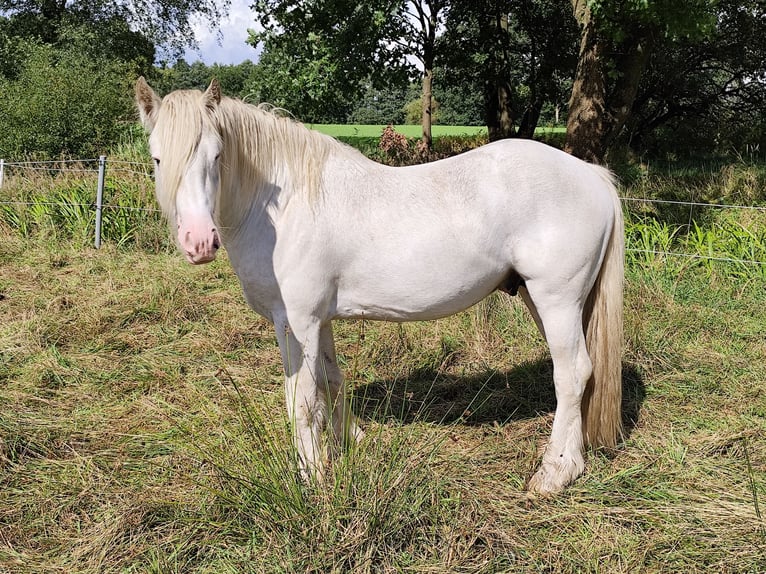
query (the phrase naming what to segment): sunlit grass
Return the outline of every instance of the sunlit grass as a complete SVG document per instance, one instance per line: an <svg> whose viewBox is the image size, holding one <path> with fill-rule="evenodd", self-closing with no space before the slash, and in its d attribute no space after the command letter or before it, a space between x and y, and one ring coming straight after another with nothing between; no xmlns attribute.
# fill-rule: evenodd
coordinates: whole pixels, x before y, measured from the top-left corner
<svg viewBox="0 0 766 574"><path fill-rule="evenodd" d="M342 137L379 138L386 126L382 125L320 124L310 124L309 128L334 137ZM487 130L486 126L454 126L432 125L432 137L486 134ZM409 138L418 138L422 136L422 127L418 125L395 125L393 129Z"/></svg>
<svg viewBox="0 0 766 574"><path fill-rule="evenodd" d="M306 484L298 478L285 415L281 361L271 325L248 310L225 255L204 268L187 266L171 249L109 239L100 251L79 243L77 232L31 224L27 233L3 219L0 229L0 572L258 573L263 572L765 572L766 422L766 298L761 270L764 221L759 211L706 208L677 212L665 207L627 205L629 246L643 245L663 255L628 252L624 360L626 440L614 457L589 453L586 474L558 498L530 500L523 490L549 434L555 405L550 359L532 321L519 301L497 293L469 311L437 322L405 324L340 322L335 329L339 358L367 438L332 465L324 484ZM747 176L738 167L689 183L646 181L624 191L635 196L710 200L715 191L726 204L749 197L751 205L764 205L758 172ZM742 259L745 263L673 256L676 251Z"/></svg>

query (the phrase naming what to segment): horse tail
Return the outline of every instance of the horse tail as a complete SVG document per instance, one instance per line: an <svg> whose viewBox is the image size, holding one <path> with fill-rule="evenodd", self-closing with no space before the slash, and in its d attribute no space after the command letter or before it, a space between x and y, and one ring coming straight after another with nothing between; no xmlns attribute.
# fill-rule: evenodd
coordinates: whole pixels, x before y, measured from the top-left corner
<svg viewBox="0 0 766 574"><path fill-rule="evenodd" d="M592 374L586 386L582 402L583 437L585 444L595 448L614 449L622 435L622 366L623 312L624 248L624 225L621 205L613 177L604 169L601 174L611 189L614 206L614 222L602 264L593 287L587 299L583 315L583 324L586 340L586 347L593 366Z"/></svg>

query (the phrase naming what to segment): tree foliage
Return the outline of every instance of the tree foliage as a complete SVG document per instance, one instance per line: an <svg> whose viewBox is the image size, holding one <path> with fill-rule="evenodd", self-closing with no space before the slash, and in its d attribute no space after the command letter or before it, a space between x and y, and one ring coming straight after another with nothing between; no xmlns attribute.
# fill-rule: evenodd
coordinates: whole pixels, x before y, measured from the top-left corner
<svg viewBox="0 0 766 574"><path fill-rule="evenodd" d="M414 95L411 87L394 86L387 88L375 89L372 85L368 85L366 90L362 97L356 100L354 107L347 119L348 123L372 125L404 124L406 121L405 102L412 100Z"/></svg>
<svg viewBox="0 0 766 574"><path fill-rule="evenodd" d="M24 65L24 50L30 45L45 45L55 49L67 49L75 44L90 58L116 60L132 63L142 71L150 71L155 55L155 46L144 35L130 29L128 22L117 16L104 17L96 21L88 20L78 13L67 14L54 24L44 20L42 15L33 13L20 13L4 18L0 18L0 75L15 79Z"/></svg>
<svg viewBox="0 0 766 574"><path fill-rule="evenodd" d="M168 55L179 54L183 47L195 44L190 22L197 17L205 17L216 23L230 3L210 0L155 0L151 2L91 0L0 0L0 113L3 123L0 139L0 154L4 157L78 155L92 156L104 152L119 139L123 126L134 115L130 87L137 73L151 73L157 49Z"/></svg>
<svg viewBox="0 0 766 574"><path fill-rule="evenodd" d="M150 78L152 87L163 95L178 89L190 89L205 90L213 77L218 80L225 94L243 99L252 99L251 88L252 77L255 73L256 65L249 60L236 65L225 65L215 64L209 66L200 61L189 64L184 59L180 59L172 66L164 66L153 71Z"/></svg>
<svg viewBox="0 0 766 574"><path fill-rule="evenodd" d="M472 114L448 114L463 105L482 114L493 138L515 136L531 137L543 114L561 111L568 121L566 149L591 161L602 161L608 150L617 144L648 145L663 126L680 129L689 118L706 129L688 129L708 142L723 141L724 123L749 141L757 141L763 131L764 72L764 4L758 0L739 3L728 0L571 0L570 4L557 0L490 0L480 3L464 0L439 2L433 67L438 70L433 91L442 121L454 121ZM363 98L366 117L377 104L369 95L381 85L373 80L385 67L386 55L400 63L403 55L414 51L410 42L425 19L417 9L429 6L430 2L362 2L356 10L381 10L391 22L376 29L355 19L354 6L330 0L261 0L270 21L264 40L266 63L256 83L268 99L313 120L323 118L338 121L350 115ZM365 67L350 67L349 60L367 63Z"/></svg>
<svg viewBox="0 0 766 574"><path fill-rule="evenodd" d="M436 38L449 0L257 0L254 5L264 31L251 36L251 44L263 43L262 60L265 70L259 84L270 100L296 111L300 117L315 119L331 110L339 116L348 115L355 99L362 98L367 87L380 88L385 84L403 87L409 79L418 75L410 58L420 62L422 83L421 112L424 142L430 147L433 79L436 56Z"/></svg>
<svg viewBox="0 0 766 574"><path fill-rule="evenodd" d="M27 43L17 45L17 51L24 59L14 79L0 78L0 115L4 126L0 133L0 157L11 159L29 157L56 158L62 155L76 157L94 157L107 152L110 146L117 142L123 131L122 121L132 116L133 103L130 97L130 85L136 74L129 64L89 53L85 44L90 41L87 37L75 37L68 48L59 50L50 46Z"/></svg>
<svg viewBox="0 0 766 574"><path fill-rule="evenodd" d="M314 122L322 118L341 122L349 113L355 100L363 95L369 84L375 87L406 81L409 68L399 47L391 44L398 21L396 14L401 2L396 0L255 0L253 7L259 17L262 32L251 32L249 43L264 48L252 88L260 99L288 109L303 121Z"/></svg>
<svg viewBox="0 0 766 574"><path fill-rule="evenodd" d="M710 0L572 0L572 10L581 30L579 55L570 99L565 150L589 161L600 162L621 131L631 112L640 81L656 43L665 39L688 38L701 39L712 29L716 16L714 5Z"/></svg>
<svg viewBox="0 0 766 574"><path fill-rule="evenodd" d="M62 28L87 24L94 28L105 30L101 40L108 41L111 31L120 30L118 35L124 40L126 31L132 31L171 57L179 55L185 47L196 45L191 24L197 17L216 25L228 11L230 0L219 2L212 0L155 0L148 2L127 0L0 0L0 13L6 14L12 25L14 35L22 38L37 39L42 43L56 45L60 44ZM123 44L122 49L128 48L128 44Z"/></svg>
<svg viewBox="0 0 766 574"><path fill-rule="evenodd" d="M682 142L689 153L708 154L717 149L742 149L743 144L766 146L766 117L763 112L766 107L766 46L763 41L766 36L766 5L756 0L745 1L720 0L716 7L715 26L701 38L696 35L675 37L667 35L656 43L652 57L639 87L631 118L628 122L625 137L637 151L685 153L677 143Z"/></svg>
<svg viewBox="0 0 766 574"><path fill-rule="evenodd" d="M546 102L560 103L565 99L570 75L576 59L575 44L577 31L565 5L557 0L494 0L478 3L467 0L452 0L447 16L445 32L440 40L441 63L447 85L471 86L474 93L481 95L484 118L492 139L517 135L531 137Z"/></svg>
<svg viewBox="0 0 766 574"><path fill-rule="evenodd" d="M152 2L88 0L0 0L0 112L3 118L0 155L95 155L119 138L124 120L133 118L129 85L138 73L146 74L162 94L180 88L202 89L216 76L228 95L281 106L305 122L404 123L418 114L436 121L437 113L426 102L438 107L439 123L489 126L492 137L530 137L546 113L546 123L569 101L567 150L598 162L616 145L627 145L642 153L682 153L680 148L721 151L766 143L766 43L766 5L760 0L614 0L486 0L253 0L261 32L251 34L250 42L263 48L261 60L233 66L209 66L168 57L193 42L190 21L205 16L213 28L229 4L203 0L156 0ZM169 59L155 68L157 46ZM422 78L433 81L433 86L416 82Z"/></svg>

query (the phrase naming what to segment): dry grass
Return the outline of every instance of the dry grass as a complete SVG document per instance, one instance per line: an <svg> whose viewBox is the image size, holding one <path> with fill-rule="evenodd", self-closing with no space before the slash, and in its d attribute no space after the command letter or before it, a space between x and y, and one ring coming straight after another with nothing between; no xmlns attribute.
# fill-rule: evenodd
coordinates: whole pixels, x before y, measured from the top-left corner
<svg viewBox="0 0 766 574"><path fill-rule="evenodd" d="M362 445L333 466L331 479L322 486L298 483L285 428L280 357L270 325L247 309L226 257L207 267L191 268L169 251L108 245L98 252L46 232L24 237L0 224L0 573L226 572L766 572L766 524L762 515L766 491L766 320L763 281L728 265L652 261L632 267L626 283L625 414L629 433L617 455L590 454L587 473L562 495L552 499L530 499L523 491L550 430L554 405L550 361L536 329L518 301L498 295L457 316L437 322L408 324L342 323L336 329L339 354L368 436Z"/></svg>
<svg viewBox="0 0 766 574"><path fill-rule="evenodd" d="M549 430L554 403L548 358L531 322L517 302L497 296L461 315L438 322L403 325L349 323L338 326L338 345L370 440L334 468L334 481L323 487L304 487L295 480L284 427L279 356L270 326L247 310L225 259L203 269L187 267L177 256L112 249L77 250L4 234L0 247L0 526L0 571L19 572L501 572L506 571L577 572L758 572L766 570L764 521L760 515L766 481L766 399L761 385L766 378L766 338L762 286L721 282L710 285L693 276L631 275L627 291L626 414L632 421L626 443L613 459L592 454L587 474L562 496L551 500L530 500L522 491Z"/></svg>

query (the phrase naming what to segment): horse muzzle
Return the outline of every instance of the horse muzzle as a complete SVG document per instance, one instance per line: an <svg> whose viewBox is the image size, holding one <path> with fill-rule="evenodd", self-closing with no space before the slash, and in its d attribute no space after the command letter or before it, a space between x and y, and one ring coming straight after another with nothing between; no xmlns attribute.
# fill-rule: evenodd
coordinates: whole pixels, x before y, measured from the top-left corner
<svg viewBox="0 0 766 574"><path fill-rule="evenodd" d="M189 229L183 230L179 225L179 243L189 263L197 265L207 263L212 261L216 258L217 252L221 245L217 229L213 228L208 228L203 231L199 229Z"/></svg>

